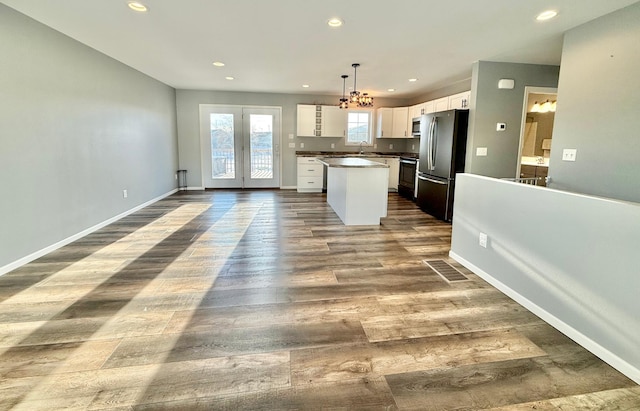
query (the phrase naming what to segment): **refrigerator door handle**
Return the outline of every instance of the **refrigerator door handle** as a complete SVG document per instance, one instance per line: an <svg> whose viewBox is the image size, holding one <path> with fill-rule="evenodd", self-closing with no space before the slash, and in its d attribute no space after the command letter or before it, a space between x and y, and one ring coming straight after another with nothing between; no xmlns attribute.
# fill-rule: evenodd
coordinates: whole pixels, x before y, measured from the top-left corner
<svg viewBox="0 0 640 411"><path fill-rule="evenodd" d="M445 181L436 180L421 176L422 175L418 175L418 179L425 181L431 182L437 184L443 185L447 185L449 183Z"/></svg>
<svg viewBox="0 0 640 411"><path fill-rule="evenodd" d="M437 141L436 137L437 129L437 117L433 116L433 124L431 132L431 143L430 141L431 149L431 155L430 153L431 159L430 158L431 169L429 170L433 171L436 167L435 163L436 159L436 151L437 145L436 147Z"/></svg>
<svg viewBox="0 0 640 411"><path fill-rule="evenodd" d="M433 170L432 159L432 152L433 134L434 118L431 118L429 126L428 138L427 143L427 168L429 171Z"/></svg>

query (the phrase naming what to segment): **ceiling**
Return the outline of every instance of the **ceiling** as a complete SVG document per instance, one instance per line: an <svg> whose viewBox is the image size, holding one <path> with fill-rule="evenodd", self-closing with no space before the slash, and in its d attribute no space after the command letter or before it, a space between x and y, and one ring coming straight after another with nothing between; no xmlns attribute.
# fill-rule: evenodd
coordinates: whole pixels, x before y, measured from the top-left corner
<svg viewBox="0 0 640 411"><path fill-rule="evenodd" d="M127 7L127 0L2 0L1 2L174 88L186 89L339 95L342 90L341 74L348 74L347 87L354 85L352 63L361 63L357 76L357 88L376 96L410 98L471 77L472 62L480 60L560 65L562 34L567 30L600 16L634 3L639 0L398 0L394 1L340 0L139 0L149 8L146 13L134 12ZM558 17L545 22L535 21L536 14L548 9L558 10ZM333 17L339 17L345 22L341 28L330 28L326 22ZM213 67L213 61L225 62L225 67Z"/></svg>

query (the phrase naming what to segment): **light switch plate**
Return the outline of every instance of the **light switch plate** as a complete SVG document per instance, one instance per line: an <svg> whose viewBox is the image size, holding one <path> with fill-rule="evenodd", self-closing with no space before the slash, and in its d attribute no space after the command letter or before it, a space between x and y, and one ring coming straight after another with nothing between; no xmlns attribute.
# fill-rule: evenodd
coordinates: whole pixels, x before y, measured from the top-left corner
<svg viewBox="0 0 640 411"><path fill-rule="evenodd" d="M476 152L476 156L487 156L488 152L488 151L487 147L477 147Z"/></svg>
<svg viewBox="0 0 640 411"><path fill-rule="evenodd" d="M290 140L294 139L294 136L291 132L290 134L289 132L288 137Z"/></svg>
<svg viewBox="0 0 640 411"><path fill-rule="evenodd" d="M288 146L290 148L295 148L296 146L296 144L294 143L289 143Z"/></svg>
<svg viewBox="0 0 640 411"><path fill-rule="evenodd" d="M563 149L562 156L562 160L565 161L576 161L577 149Z"/></svg>

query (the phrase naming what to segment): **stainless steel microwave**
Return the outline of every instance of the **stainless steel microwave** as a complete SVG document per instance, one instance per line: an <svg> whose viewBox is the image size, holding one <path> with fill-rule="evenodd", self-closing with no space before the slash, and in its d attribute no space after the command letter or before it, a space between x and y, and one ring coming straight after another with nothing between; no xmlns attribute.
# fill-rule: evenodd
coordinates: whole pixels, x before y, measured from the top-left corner
<svg viewBox="0 0 640 411"><path fill-rule="evenodd" d="M421 117L417 117L412 119L412 126L411 135L414 137L420 137L420 129Z"/></svg>

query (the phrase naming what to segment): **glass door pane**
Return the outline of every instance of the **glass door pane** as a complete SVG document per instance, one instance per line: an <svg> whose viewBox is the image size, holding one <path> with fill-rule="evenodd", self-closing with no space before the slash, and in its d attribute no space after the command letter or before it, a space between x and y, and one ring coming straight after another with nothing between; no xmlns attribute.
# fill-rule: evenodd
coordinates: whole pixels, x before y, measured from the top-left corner
<svg viewBox="0 0 640 411"><path fill-rule="evenodd" d="M279 152L281 108L257 108L244 107L243 112L243 127L245 131L244 144L244 187L250 188L265 187L279 187L280 183L279 178Z"/></svg>
<svg viewBox="0 0 640 411"><path fill-rule="evenodd" d="M250 114L250 159L251 169L250 171L251 179L273 179L273 116L269 115L255 114Z"/></svg>
<svg viewBox="0 0 640 411"><path fill-rule="evenodd" d="M211 148L211 179L236 179L235 160L233 114L211 113L210 118Z"/></svg>

